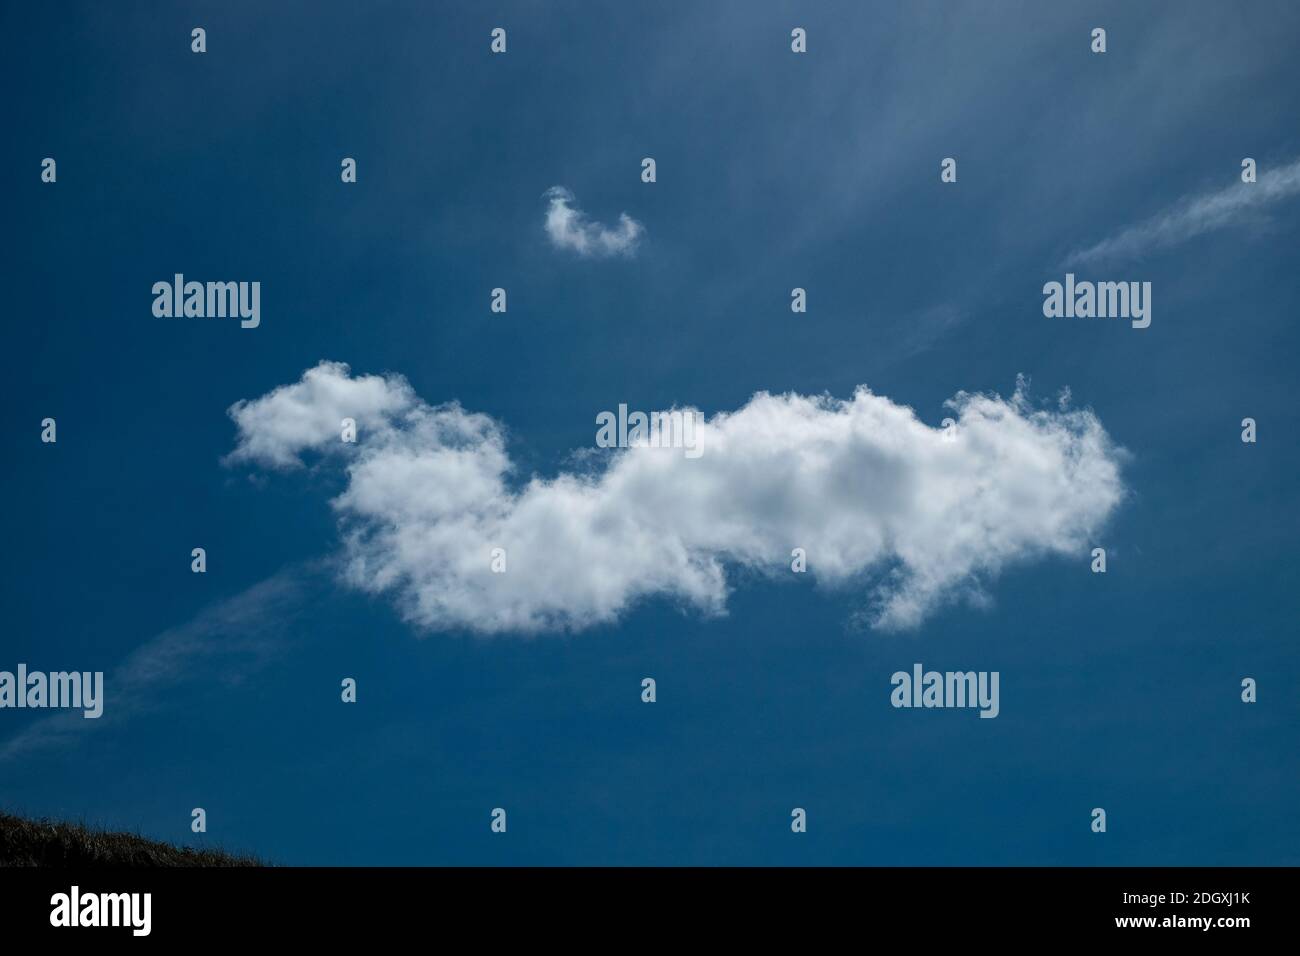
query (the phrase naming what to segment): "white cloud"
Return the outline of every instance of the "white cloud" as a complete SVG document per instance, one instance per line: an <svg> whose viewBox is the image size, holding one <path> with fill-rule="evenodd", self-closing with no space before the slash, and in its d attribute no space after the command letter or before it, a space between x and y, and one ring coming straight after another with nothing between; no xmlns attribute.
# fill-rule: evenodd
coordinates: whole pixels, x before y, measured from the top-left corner
<svg viewBox="0 0 1300 956"><path fill-rule="evenodd" d="M277 468L300 467L296 451L339 437L341 418L352 417L360 428L384 422L389 415L410 405L416 398L401 379L387 380L378 376L349 377L347 365L323 362L306 372L299 383L275 390L254 403L238 402L228 410L244 437L239 446L226 459L227 463L254 461Z"/></svg>
<svg viewBox="0 0 1300 956"><path fill-rule="evenodd" d="M1288 165L1264 170L1253 184L1237 182L1218 191L1184 198L1170 208L1088 248L1075 252L1067 258L1067 264L1090 264L1096 262L1133 258L1179 244L1207 232L1244 222L1261 213L1270 205L1300 193L1300 159Z"/></svg>
<svg viewBox="0 0 1300 956"><path fill-rule="evenodd" d="M1034 409L1019 386L1011 398L960 393L948 403L957 422L955 438L918 420L913 411L860 387L850 400L760 393L735 412L718 414L699 427L700 458L687 458L681 449L636 447L614 452L603 470L513 481L503 431L495 421L452 404L431 407L398 375L351 377L347 365L323 362L292 385L231 407L239 438L231 459L281 468L308 452L325 453L346 466L349 484L333 503L340 519L346 581L367 592L391 595L408 621L421 628L506 632L574 630L612 622L638 600L658 594L709 614L725 613L729 572L742 567L774 576L789 575L792 548L806 549L809 573L828 585L858 587L871 599L870 620L879 628L913 628L940 603L958 597L984 601L984 587L1008 564L1051 553L1084 561L1098 531L1124 495L1119 466L1122 456L1091 411ZM347 414L365 421L356 445L340 442L336 421ZM491 573L490 551L505 548L507 572Z"/></svg>
<svg viewBox="0 0 1300 956"><path fill-rule="evenodd" d="M631 256L635 251L645 227L625 213L620 214L617 228L611 228L589 219L583 211L575 205L575 197L568 189L555 185L544 194L549 201L545 222L545 230L552 244L558 248L571 250L582 256L607 257L618 255Z"/></svg>

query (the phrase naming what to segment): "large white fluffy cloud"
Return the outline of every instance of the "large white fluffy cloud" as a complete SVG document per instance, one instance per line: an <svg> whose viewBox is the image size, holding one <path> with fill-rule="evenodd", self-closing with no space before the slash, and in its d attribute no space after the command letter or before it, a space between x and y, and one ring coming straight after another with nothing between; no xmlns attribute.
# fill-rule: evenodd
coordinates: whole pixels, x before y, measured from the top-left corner
<svg viewBox="0 0 1300 956"><path fill-rule="evenodd" d="M544 223L545 232L555 247L569 250L586 257L632 256L644 231L643 225L625 213L620 214L617 227L612 228L590 219L583 210L577 207L573 193L560 185L547 190L548 207Z"/></svg>
<svg viewBox="0 0 1300 956"><path fill-rule="evenodd" d="M772 576L789 574L792 548L806 550L808 572L829 586L861 588L872 625L886 629L913 628L938 605L955 597L986 601L988 585L1005 565L1054 553L1084 561L1098 531L1124 496L1119 451L1091 411L1034 408L1019 386L1011 398L961 392L948 402L956 421L954 435L922 423L910 409L860 387L849 400L759 393L737 411L717 414L698 426L699 457L645 445L607 452L611 457L594 472L527 477L514 474L501 425L454 403L430 407L400 375L352 375L346 364L323 362L296 382L230 408L239 435L227 461L289 470L315 454L346 469L347 487L332 503L339 514L346 581L369 592L390 595L410 622L423 629L526 633L579 629L613 621L638 600L657 594L711 615L726 612L729 573L744 567ZM340 441L340 420L354 418L360 428L356 443ZM490 570L492 548L506 550L506 573Z"/></svg>

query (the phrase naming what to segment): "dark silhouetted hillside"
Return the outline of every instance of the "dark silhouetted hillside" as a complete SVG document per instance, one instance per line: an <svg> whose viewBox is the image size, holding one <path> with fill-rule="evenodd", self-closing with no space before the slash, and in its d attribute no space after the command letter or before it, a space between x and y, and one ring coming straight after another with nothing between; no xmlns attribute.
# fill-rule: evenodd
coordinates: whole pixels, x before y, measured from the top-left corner
<svg viewBox="0 0 1300 956"><path fill-rule="evenodd" d="M171 867L176 866L202 867L258 866L263 864L251 856L233 855L214 850L179 847L126 833L100 831L78 824L31 820L0 813L0 866L76 867L85 866Z"/></svg>

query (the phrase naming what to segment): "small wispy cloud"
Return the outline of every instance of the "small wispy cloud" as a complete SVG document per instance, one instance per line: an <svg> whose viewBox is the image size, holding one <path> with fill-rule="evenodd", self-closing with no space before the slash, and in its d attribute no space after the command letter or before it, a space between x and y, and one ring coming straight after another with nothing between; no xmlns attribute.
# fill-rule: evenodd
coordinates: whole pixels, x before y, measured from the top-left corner
<svg viewBox="0 0 1300 956"><path fill-rule="evenodd" d="M90 731L120 723L163 706L183 689L187 695L203 690L194 683L217 673L224 684L239 684L285 652L289 643L288 626L311 592L308 586L320 563L315 562L282 571L201 611L188 622L162 632L140 646L104 678L105 700L103 718L86 721L80 711L51 711L0 744L0 763L42 749L79 742Z"/></svg>
<svg viewBox="0 0 1300 956"><path fill-rule="evenodd" d="M643 225L625 213L620 214L617 227L612 228L590 219L583 210L577 207L573 193L562 186L553 186L544 195L549 201L545 222L545 231L551 242L557 248L570 250L584 257L632 256L644 231Z"/></svg>
<svg viewBox="0 0 1300 956"><path fill-rule="evenodd" d="M1137 257L1177 245L1208 232L1244 223L1262 214L1269 206L1300 194L1300 158L1285 166L1270 169L1260 174L1256 183L1237 182L1220 190L1185 197L1166 210L1146 220L1128 227L1117 234L1068 256L1065 265L1079 265Z"/></svg>

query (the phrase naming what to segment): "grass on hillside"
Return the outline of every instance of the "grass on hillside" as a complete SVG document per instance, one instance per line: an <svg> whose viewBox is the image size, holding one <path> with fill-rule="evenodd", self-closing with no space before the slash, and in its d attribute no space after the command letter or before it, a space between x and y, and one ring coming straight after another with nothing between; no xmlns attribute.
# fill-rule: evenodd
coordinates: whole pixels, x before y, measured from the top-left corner
<svg viewBox="0 0 1300 956"><path fill-rule="evenodd" d="M215 867L264 865L250 855L231 854L217 850L179 847L127 833L102 831L81 824L25 819L0 812L0 866L73 867L92 866L147 867Z"/></svg>

